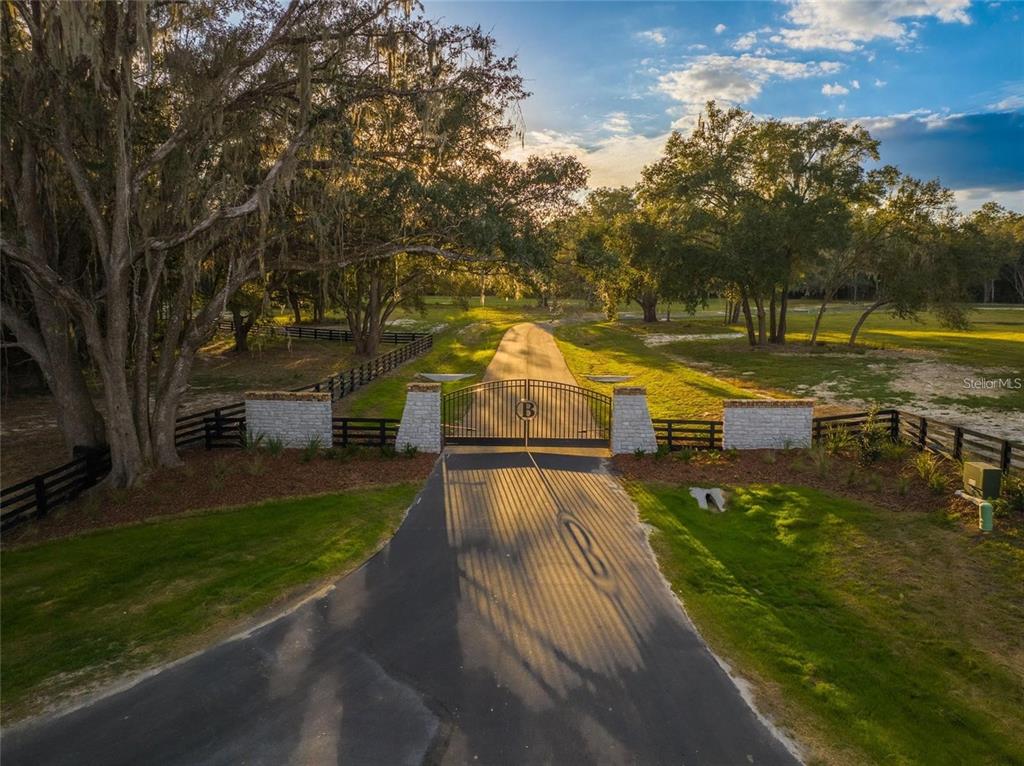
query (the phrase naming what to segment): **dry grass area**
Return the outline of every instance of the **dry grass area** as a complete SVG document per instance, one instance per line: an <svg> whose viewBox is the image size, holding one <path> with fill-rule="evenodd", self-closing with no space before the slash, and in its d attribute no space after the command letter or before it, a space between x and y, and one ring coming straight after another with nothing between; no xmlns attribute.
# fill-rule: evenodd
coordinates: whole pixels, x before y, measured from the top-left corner
<svg viewBox="0 0 1024 766"><path fill-rule="evenodd" d="M0 486L6 487L21 482L41 472L60 465L70 459L56 422L56 408L52 398L47 394L34 394L13 397L5 395L0 410Z"/></svg>
<svg viewBox="0 0 1024 766"><path fill-rule="evenodd" d="M355 357L352 345L331 341L296 339L277 336L255 336L250 340L250 351L241 353L233 352L233 340L229 337L219 336L201 350L194 365L183 411L203 408L198 405L208 393L241 392L251 389L290 389L322 380L339 371L354 366Z"/></svg>
<svg viewBox="0 0 1024 766"><path fill-rule="evenodd" d="M182 399L181 413L203 410L239 401L245 390L292 389L324 379L357 363L351 345L334 342L255 336L251 339L249 352L241 353L232 352L233 340L228 336L220 335L202 349L196 360L189 386ZM56 408L49 394L4 396L0 414L0 485L7 487L71 460L56 423Z"/></svg>
<svg viewBox="0 0 1024 766"><path fill-rule="evenodd" d="M38 521L18 527L3 536L4 548L72 536L90 530L120 526L212 508L238 506L278 498L313 495L357 488L425 480L437 456L424 454L386 456L376 449L329 450L311 458L298 450L287 450L275 455L263 450L227 450L207 451L198 449L183 452L184 463L180 468L155 471L141 486L130 489L109 489L100 487Z"/></svg>

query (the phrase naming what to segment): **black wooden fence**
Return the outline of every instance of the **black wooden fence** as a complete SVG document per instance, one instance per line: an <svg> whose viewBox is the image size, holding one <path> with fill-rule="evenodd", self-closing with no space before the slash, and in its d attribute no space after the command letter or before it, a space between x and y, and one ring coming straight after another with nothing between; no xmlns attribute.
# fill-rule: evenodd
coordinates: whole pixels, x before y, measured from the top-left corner
<svg viewBox="0 0 1024 766"><path fill-rule="evenodd" d="M310 327L295 325L286 326L271 324L261 324L249 331L259 334L279 335L303 339L324 340L343 342L354 342L353 332L346 328ZM402 332L383 332L380 339L380 343L391 344L402 344L411 343L424 337L430 337L429 333L406 331ZM225 319L218 322L218 329L229 332L234 332L233 321Z"/></svg>
<svg viewBox="0 0 1024 766"><path fill-rule="evenodd" d="M333 401L342 398L358 388L387 373L405 362L426 352L432 347L433 339L432 335L419 335L416 339L389 352L369 360L358 366L339 373L322 381L295 389L297 391L325 391L330 393Z"/></svg>
<svg viewBox="0 0 1024 766"><path fill-rule="evenodd" d="M875 413L875 421L881 423L894 440L959 461L973 460L1000 466L1002 471L1024 471L1024 444L926 417L918 414L895 410L880 410ZM839 428L859 434L868 420L869 412L814 418L814 439L825 437L829 428Z"/></svg>
<svg viewBox="0 0 1024 766"><path fill-rule="evenodd" d="M56 506L71 500L103 479L110 470L110 453L104 449L95 451L27 480L0 490L0 530L7 530L23 522L43 515ZM224 406L187 414L178 418L175 430L175 445L180 449L203 444L207 449L240 447L244 442L244 402L235 402ZM355 367L314 384L295 389L299 391L329 391L335 401L430 349L433 343L433 335L418 333L407 333L413 338L404 345ZM398 420L388 419L333 418L334 446L364 445L385 447L394 444Z"/></svg>
<svg viewBox="0 0 1024 766"><path fill-rule="evenodd" d="M957 460L977 460L999 466L1004 471L1024 471L1024 444L892 408L873 412L873 422L884 428L892 439ZM722 445L722 421L670 419L654 419L653 423L658 444L671 450L690 449L720 449ZM838 429L855 434L860 433L872 417L870 412L857 412L846 414L813 418L812 434L815 441L826 437L830 429Z"/></svg>
<svg viewBox="0 0 1024 766"><path fill-rule="evenodd" d="M400 419L335 418L334 418L332 422L332 444L336 447L358 446L381 447L394 446L399 428Z"/></svg>
<svg viewBox="0 0 1024 766"><path fill-rule="evenodd" d="M663 445L672 451L684 449L720 449L722 445L722 421L699 420L663 419L652 419L656 438L659 445Z"/></svg>

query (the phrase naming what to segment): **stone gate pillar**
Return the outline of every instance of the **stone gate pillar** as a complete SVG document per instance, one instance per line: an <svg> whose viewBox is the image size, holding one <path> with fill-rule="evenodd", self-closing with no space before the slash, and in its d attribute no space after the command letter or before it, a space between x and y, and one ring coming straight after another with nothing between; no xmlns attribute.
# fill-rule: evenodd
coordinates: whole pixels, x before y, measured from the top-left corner
<svg viewBox="0 0 1024 766"><path fill-rule="evenodd" d="M752 399L748 400L727 400L723 402L723 449L759 449L766 448L781 449L811 447L812 441L814 399L775 400Z"/></svg>
<svg viewBox="0 0 1024 766"><path fill-rule="evenodd" d="M440 453L442 448L441 413L441 383L408 383L407 388L407 396L396 440L396 449L401 450L410 445L423 452L432 453Z"/></svg>
<svg viewBox="0 0 1024 766"><path fill-rule="evenodd" d="M649 454L657 451L657 442L646 398L646 389L642 387L618 387L613 390L612 405L611 448L612 454L631 454L639 450Z"/></svg>
<svg viewBox="0 0 1024 766"><path fill-rule="evenodd" d="M306 447L311 441L318 439L323 447L330 447L332 443L332 410L330 393L324 392L304 392L267 391L261 392L246 392L245 397L245 416L246 428L250 438L259 437L280 440L285 447L294 448Z"/></svg>

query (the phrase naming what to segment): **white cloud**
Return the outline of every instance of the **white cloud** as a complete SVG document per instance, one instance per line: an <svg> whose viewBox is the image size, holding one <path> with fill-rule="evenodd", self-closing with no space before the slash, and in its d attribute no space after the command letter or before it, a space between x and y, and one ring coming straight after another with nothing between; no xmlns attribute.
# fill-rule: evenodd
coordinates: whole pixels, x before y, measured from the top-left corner
<svg viewBox="0 0 1024 766"><path fill-rule="evenodd" d="M718 23L714 28L715 34L719 35L726 31L727 27L724 23Z"/></svg>
<svg viewBox="0 0 1024 766"><path fill-rule="evenodd" d="M972 23L967 12L971 0L890 0L886 2L843 2L835 0L792 0L785 19L795 26L781 29L771 40L795 49L806 50L822 48L850 52L860 49L864 43L880 39L906 44L917 35L913 20L933 17L944 23ZM908 18L912 24L904 23Z"/></svg>
<svg viewBox="0 0 1024 766"><path fill-rule="evenodd" d="M507 158L521 161L532 155L567 154L578 158L590 171L588 186L592 188L631 185L639 180L643 167L659 159L669 134L650 137L635 135L612 135L587 146L579 136L549 130L528 132L523 146L518 146L504 153Z"/></svg>
<svg viewBox="0 0 1024 766"><path fill-rule="evenodd" d="M1024 108L1024 96L1018 95L1012 95L999 101L989 105L989 109L993 111L1011 111Z"/></svg>
<svg viewBox="0 0 1024 766"><path fill-rule="evenodd" d="M659 46L665 45L667 41L667 37L663 31L659 29L652 29L639 32L636 37L644 41L652 43Z"/></svg>
<svg viewBox="0 0 1024 766"><path fill-rule="evenodd" d="M874 83L875 87L880 88L885 87L887 83L888 82L880 79L875 79Z"/></svg>
<svg viewBox="0 0 1024 766"><path fill-rule="evenodd" d="M745 54L738 56L710 54L692 58L683 68L665 73L659 77L657 89L683 104L682 119L677 121L676 127L685 126L687 117L699 111L709 99L738 104L747 102L757 97L768 83L774 80L794 80L834 73L843 67L836 62L794 62Z"/></svg>
<svg viewBox="0 0 1024 766"><path fill-rule="evenodd" d="M748 50L754 47L757 42L757 34L754 32L747 32L735 40L732 44L732 48L736 50Z"/></svg>
<svg viewBox="0 0 1024 766"><path fill-rule="evenodd" d="M688 46L688 50L699 51L708 50L708 46L704 44L692 44Z"/></svg>
<svg viewBox="0 0 1024 766"><path fill-rule="evenodd" d="M627 133L631 132L632 128L630 121L626 113L621 111L610 113L602 125L604 130L614 133Z"/></svg>
<svg viewBox="0 0 1024 766"><path fill-rule="evenodd" d="M969 213L978 209L987 202L996 202L1004 207L1017 212L1024 212L1024 190L1002 190L979 187L973 188L957 189L953 190L957 205L962 212Z"/></svg>
<svg viewBox="0 0 1024 766"><path fill-rule="evenodd" d="M827 96L834 96L845 95L849 93L850 90L838 83L829 84L827 83L822 86L821 93Z"/></svg>
<svg viewBox="0 0 1024 766"><path fill-rule="evenodd" d="M851 86L856 90L856 89L860 89L860 85L859 80L855 79L850 81Z"/></svg>

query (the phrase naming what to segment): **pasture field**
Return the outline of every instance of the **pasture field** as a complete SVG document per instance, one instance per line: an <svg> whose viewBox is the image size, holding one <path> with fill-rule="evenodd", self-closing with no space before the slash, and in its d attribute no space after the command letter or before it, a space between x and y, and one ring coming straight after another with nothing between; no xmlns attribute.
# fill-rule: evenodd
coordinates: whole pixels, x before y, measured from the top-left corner
<svg viewBox="0 0 1024 766"><path fill-rule="evenodd" d="M452 300L436 299L428 303L425 312L405 315L409 322L401 325L403 329L435 329L434 345L431 351L339 401L335 408L336 412L355 417L401 417L405 399L406 386L421 372L444 373L471 373L475 376L461 381L442 384L445 391L476 383L491 360L504 333L515 324L526 321L545 321L553 319L551 311L537 307L535 301L516 301L493 298L484 306L470 304L467 309Z"/></svg>
<svg viewBox="0 0 1024 766"><path fill-rule="evenodd" d="M672 312L677 319L647 325L629 316L617 322L603 322L590 326L565 325L557 331L562 350L578 378L597 372L633 374L638 385L648 384L655 416L702 417L719 412L718 402L739 390L748 395L811 396L826 405L858 409L874 404L902 407L937 418L972 423L982 429L1018 438L1024 437L1024 386L984 388L974 381L1024 378L1024 311L1017 307L979 307L971 313L971 326L962 332L941 327L935 318L927 315L915 322L877 313L868 320L854 349L846 345L848 334L859 314L859 307L843 304L826 314L817 346L807 345L814 318L812 303L797 301L791 314L788 344L761 349L750 349L741 325L726 326L716 304L692 316Z"/></svg>
<svg viewBox="0 0 1024 766"><path fill-rule="evenodd" d="M987 537L965 532L960 522L941 514L884 510L807 488L775 485L735 487L727 513L701 511L684 486L632 481L626 486L640 509L641 519L655 529L651 540L662 570L709 644L753 682L758 698L774 718L812 748L810 763L1003 764L1024 762L1024 564L1024 542L1019 529Z"/></svg>

